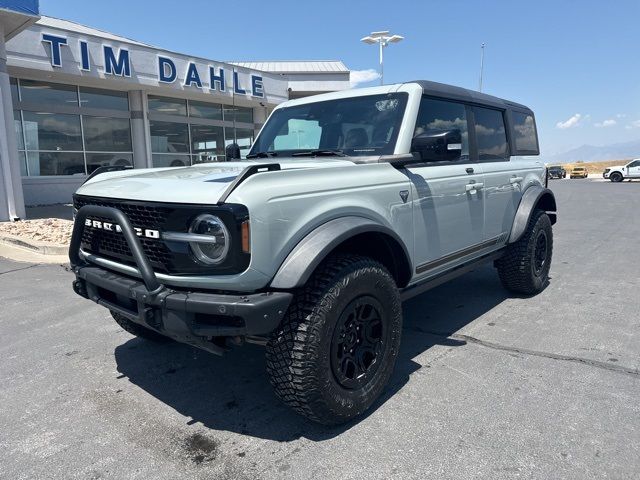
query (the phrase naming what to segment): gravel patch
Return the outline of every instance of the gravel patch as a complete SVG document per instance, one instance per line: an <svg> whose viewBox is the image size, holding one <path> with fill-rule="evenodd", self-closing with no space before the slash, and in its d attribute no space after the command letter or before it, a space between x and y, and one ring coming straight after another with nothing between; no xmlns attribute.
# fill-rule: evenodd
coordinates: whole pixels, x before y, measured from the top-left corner
<svg viewBox="0 0 640 480"><path fill-rule="evenodd" d="M59 245L64 245L69 244L72 232L73 222L68 220L48 218L46 219L28 220L13 222L4 222L0 223L0 235L5 234L15 236L20 238Z"/></svg>

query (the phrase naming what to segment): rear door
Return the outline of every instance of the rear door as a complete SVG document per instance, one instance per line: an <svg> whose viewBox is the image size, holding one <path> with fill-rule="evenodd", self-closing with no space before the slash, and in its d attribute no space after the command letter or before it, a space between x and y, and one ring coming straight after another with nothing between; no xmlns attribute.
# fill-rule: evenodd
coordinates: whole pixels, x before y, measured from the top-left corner
<svg viewBox="0 0 640 480"><path fill-rule="evenodd" d="M462 142L459 158L452 160L411 165L407 167L406 174L412 183L413 193L414 241L414 263L416 267L415 273L421 277L432 275L462 262L477 251L477 246L483 242L484 203L482 191L483 185L482 167L477 162L470 160L468 121L469 107L462 103L423 96L418 114L414 136L424 133L429 133L459 130Z"/></svg>
<svg viewBox="0 0 640 480"><path fill-rule="evenodd" d="M484 241L488 244L497 245L505 242L512 225L514 217L522 196L522 185L524 177L521 167L515 162L510 161L510 149L507 133L506 112L501 110L482 107L474 107L473 111L475 140L476 140L478 160L482 166L485 185L483 191L485 208L484 213Z"/></svg>

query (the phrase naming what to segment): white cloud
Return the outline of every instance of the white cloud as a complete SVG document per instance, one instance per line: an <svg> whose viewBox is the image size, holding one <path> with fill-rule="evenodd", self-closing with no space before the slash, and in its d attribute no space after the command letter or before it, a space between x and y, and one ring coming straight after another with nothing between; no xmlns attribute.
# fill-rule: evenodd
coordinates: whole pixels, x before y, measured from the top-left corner
<svg viewBox="0 0 640 480"><path fill-rule="evenodd" d="M618 113L617 115L616 113L616 118L620 119L622 118L626 118L627 116L627 114L622 113Z"/></svg>
<svg viewBox="0 0 640 480"><path fill-rule="evenodd" d="M594 126L598 128L601 128L615 126L617 123L615 119L607 119L602 122L595 123Z"/></svg>
<svg viewBox="0 0 640 480"><path fill-rule="evenodd" d="M627 129L640 128L640 120L636 120L632 122L625 127Z"/></svg>
<svg viewBox="0 0 640 480"><path fill-rule="evenodd" d="M353 88L359 84L371 82L380 78L380 74L376 70L372 69L367 69L365 70L354 70L350 72L350 83Z"/></svg>
<svg viewBox="0 0 640 480"><path fill-rule="evenodd" d="M577 113L571 117L567 120L563 122L558 122L555 126L560 129L565 129L574 127L578 126L583 118L582 114ZM590 116L588 116L584 118L588 118Z"/></svg>

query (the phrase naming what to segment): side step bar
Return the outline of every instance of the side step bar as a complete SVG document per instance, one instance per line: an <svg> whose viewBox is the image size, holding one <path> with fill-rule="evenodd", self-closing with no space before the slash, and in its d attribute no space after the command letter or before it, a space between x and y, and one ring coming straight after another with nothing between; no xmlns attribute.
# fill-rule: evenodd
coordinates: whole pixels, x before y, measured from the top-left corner
<svg viewBox="0 0 640 480"><path fill-rule="evenodd" d="M407 288L401 291L401 301L405 301L413 297L421 294L455 278L478 268L489 262L499 259L504 254L502 249L479 258L467 264L465 264L431 278L426 279L422 282Z"/></svg>

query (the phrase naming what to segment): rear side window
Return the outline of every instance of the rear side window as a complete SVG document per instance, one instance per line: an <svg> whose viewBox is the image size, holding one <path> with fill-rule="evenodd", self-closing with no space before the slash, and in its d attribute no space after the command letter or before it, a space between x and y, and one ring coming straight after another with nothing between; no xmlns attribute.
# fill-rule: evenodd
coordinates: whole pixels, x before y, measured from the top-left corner
<svg viewBox="0 0 640 480"><path fill-rule="evenodd" d="M475 125L475 131L478 150L478 156L480 160L495 159L502 159L507 158L509 154L503 112L496 110L477 107L474 109Z"/></svg>
<svg viewBox="0 0 640 480"><path fill-rule="evenodd" d="M529 153L533 152L538 153L538 147L535 122L533 116L529 114L513 111L512 115L515 145L517 152Z"/></svg>
<svg viewBox="0 0 640 480"><path fill-rule="evenodd" d="M442 132L454 130L458 130L462 139L461 159L469 159L469 146L467 122L466 111L465 105L453 102L433 99L424 96L421 101L415 129L414 133L414 137L424 133L435 134Z"/></svg>

